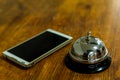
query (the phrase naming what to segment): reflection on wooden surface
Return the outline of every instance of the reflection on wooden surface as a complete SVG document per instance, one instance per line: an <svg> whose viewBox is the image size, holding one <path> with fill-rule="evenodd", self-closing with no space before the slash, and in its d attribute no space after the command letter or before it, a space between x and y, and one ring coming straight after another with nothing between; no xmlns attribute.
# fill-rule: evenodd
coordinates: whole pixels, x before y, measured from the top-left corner
<svg viewBox="0 0 120 80"><path fill-rule="evenodd" d="M120 36L119 38L120 30L120 22L119 24L120 18L120 0L0 0L0 54L0 80L119 80L120 78L120 56L119 52L120 44ZM73 36L74 39L73 39L72 43L57 51L53 54L46 58L41 61L33 67L29 69L25 70L20 68L12 63L8 61L4 60L2 53L5 50L29 38L38 33L39 33L48 28L51 28L69 35ZM64 63L64 59L66 55L71 47L73 42L78 38L82 36L84 36L87 31L91 31L94 36L98 37L103 40L107 47L112 58L112 63L109 69L100 73L96 74L82 74L74 72L70 70L66 67Z"/></svg>

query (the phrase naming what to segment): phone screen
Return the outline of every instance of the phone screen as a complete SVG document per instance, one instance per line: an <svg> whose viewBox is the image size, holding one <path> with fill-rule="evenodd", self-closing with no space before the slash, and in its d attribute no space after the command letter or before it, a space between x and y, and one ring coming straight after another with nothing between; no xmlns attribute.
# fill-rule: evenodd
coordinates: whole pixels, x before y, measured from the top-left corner
<svg viewBox="0 0 120 80"><path fill-rule="evenodd" d="M47 31L43 33L25 42L7 51L10 52L12 54L13 54L29 62L30 62L35 59L42 55L43 54L54 48L60 44L66 41L67 40L69 39L62 36L58 35L48 31Z"/></svg>

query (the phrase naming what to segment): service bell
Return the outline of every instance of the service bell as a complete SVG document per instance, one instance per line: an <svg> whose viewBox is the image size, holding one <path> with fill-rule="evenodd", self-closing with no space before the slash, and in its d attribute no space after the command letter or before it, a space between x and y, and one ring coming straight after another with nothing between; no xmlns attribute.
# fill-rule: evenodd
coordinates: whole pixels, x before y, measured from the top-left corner
<svg viewBox="0 0 120 80"><path fill-rule="evenodd" d="M101 39L100 41L100 39L93 36L91 36L91 32L88 32L87 35L80 38L75 41L67 56L65 60L65 62L67 66L68 67L73 70L81 73L93 73L100 72L106 69L110 66L111 61L111 57L109 56L108 51L105 45Z"/></svg>

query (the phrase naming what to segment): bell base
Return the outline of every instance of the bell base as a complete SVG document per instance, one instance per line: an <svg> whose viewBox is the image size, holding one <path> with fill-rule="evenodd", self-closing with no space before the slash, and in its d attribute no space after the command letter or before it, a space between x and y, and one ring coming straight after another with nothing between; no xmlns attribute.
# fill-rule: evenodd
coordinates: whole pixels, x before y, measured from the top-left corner
<svg viewBox="0 0 120 80"><path fill-rule="evenodd" d="M92 64L87 64L79 63L71 59L69 55L68 54L65 58L65 63L68 68L76 72L81 73L91 74L92 73L97 73L105 70L110 66L111 62L111 58L109 55L108 58L107 58L103 61L98 63Z"/></svg>

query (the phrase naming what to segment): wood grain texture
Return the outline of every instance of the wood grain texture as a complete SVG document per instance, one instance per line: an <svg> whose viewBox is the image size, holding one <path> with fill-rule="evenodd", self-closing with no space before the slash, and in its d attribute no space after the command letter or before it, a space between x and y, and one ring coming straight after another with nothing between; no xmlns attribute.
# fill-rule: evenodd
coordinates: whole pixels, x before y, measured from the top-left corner
<svg viewBox="0 0 120 80"><path fill-rule="evenodd" d="M119 54L120 48L120 36L119 38L120 32L120 4L119 6L120 0L0 0L0 80L120 80L120 52ZM73 36L73 42L68 45L57 51L53 54L44 59L34 66L29 69L25 70L20 68L11 62L8 61L3 58L2 52L7 49L39 33L48 28L51 28L69 35ZM112 63L110 67L106 70L100 73L94 74L82 74L74 72L70 70L66 67L64 63L64 59L72 45L75 40L80 37L85 35L87 31L92 31L92 35L96 36L103 40L107 47L112 58Z"/></svg>

